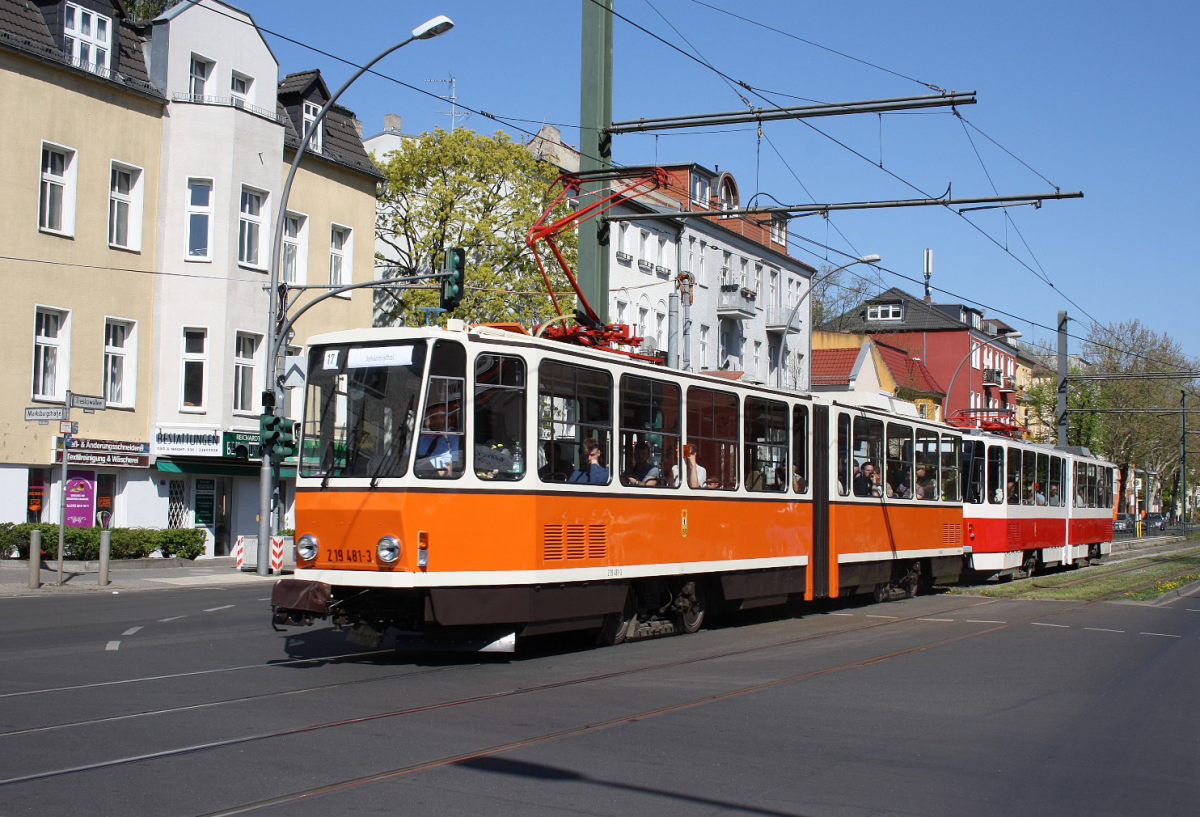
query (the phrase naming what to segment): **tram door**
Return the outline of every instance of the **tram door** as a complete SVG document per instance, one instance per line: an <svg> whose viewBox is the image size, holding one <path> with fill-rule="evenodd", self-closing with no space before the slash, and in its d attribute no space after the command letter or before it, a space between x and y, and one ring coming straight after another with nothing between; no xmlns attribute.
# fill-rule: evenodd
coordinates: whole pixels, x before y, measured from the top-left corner
<svg viewBox="0 0 1200 817"><path fill-rule="evenodd" d="M829 597L830 523L829 507L830 459L829 406L814 405L812 431L813 473L811 482L813 489L813 550L811 568L813 572L813 599Z"/></svg>

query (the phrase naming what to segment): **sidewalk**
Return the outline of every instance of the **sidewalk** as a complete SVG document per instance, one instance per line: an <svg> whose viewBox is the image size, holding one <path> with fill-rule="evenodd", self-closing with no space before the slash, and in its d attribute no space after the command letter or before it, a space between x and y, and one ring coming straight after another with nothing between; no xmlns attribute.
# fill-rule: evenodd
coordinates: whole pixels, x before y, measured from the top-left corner
<svg viewBox="0 0 1200 817"><path fill-rule="evenodd" d="M233 585L260 583L265 587L274 583L281 576L260 577L255 572L238 571L231 556L196 561L172 559L112 560L109 569L109 583L105 588L99 585L99 562L64 562L63 585L57 586L57 565L53 559L43 561L40 577L43 585L37 590L29 588L29 565L24 560L0 560L0 597L33 596L52 594L107 593L135 592L185 587Z"/></svg>

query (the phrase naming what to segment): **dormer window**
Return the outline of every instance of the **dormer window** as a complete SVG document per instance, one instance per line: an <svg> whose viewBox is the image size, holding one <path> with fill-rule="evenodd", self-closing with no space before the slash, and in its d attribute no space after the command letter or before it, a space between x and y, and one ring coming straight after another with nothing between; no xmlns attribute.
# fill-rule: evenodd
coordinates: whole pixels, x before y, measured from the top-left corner
<svg viewBox="0 0 1200 817"><path fill-rule="evenodd" d="M902 318L902 304L898 303L892 303L876 304L868 306L867 313L867 321L900 321Z"/></svg>
<svg viewBox="0 0 1200 817"><path fill-rule="evenodd" d="M722 180L720 185L718 199L718 209L724 211L733 209L738 205L737 194L731 180L727 177ZM724 215L719 218L725 219L730 218L730 216Z"/></svg>
<svg viewBox="0 0 1200 817"><path fill-rule="evenodd" d="M65 54L73 60L77 66L93 71L109 70L109 55L111 51L111 39L112 23L111 19L82 8L74 3L66 3L64 14L64 35L63 44Z"/></svg>
<svg viewBox="0 0 1200 817"><path fill-rule="evenodd" d="M305 136L312 130L312 135L308 145L308 151L315 153L322 153L322 134L323 128L315 122L321 109L320 105L310 102L303 102L303 125Z"/></svg>
<svg viewBox="0 0 1200 817"><path fill-rule="evenodd" d="M701 176L697 175L693 177L692 192L693 201L697 204L707 207L709 202L709 180Z"/></svg>
<svg viewBox="0 0 1200 817"><path fill-rule="evenodd" d="M786 246L787 242L787 220L784 218L777 218L772 219L770 229L771 240L775 243L781 245Z"/></svg>

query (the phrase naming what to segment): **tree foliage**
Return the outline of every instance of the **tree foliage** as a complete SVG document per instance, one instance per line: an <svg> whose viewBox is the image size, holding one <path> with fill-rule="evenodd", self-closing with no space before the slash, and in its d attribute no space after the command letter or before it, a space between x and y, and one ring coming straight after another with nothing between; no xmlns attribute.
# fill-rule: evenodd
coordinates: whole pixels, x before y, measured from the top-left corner
<svg viewBox="0 0 1200 817"><path fill-rule="evenodd" d="M833 331L845 330L845 322L853 317L852 310L864 301L878 294L882 290L878 283L850 269L844 269L833 272L835 268L823 263L814 276L810 298L811 304L811 327Z"/></svg>
<svg viewBox="0 0 1200 817"><path fill-rule="evenodd" d="M375 232L388 251L377 256L377 264L398 264L397 274L440 271L446 247L464 247L467 256L465 297L453 316L472 322L519 321L531 326L554 313L534 256L525 244L526 232L553 200L549 188L559 171L550 164L539 161L501 131L489 137L462 128L449 132L439 129L421 135L387 157L377 157L387 178L379 202ZM416 325L425 322L419 307L439 305L437 290L398 290L395 295L380 295L383 323ZM558 236L559 247L572 267L577 261L577 237L572 230ZM545 265L556 293L568 288L565 278L552 258ZM554 218L569 213L569 206L564 203Z"/></svg>
<svg viewBox="0 0 1200 817"><path fill-rule="evenodd" d="M152 20L176 4L181 0L128 0L125 4L129 19L137 21L147 21Z"/></svg>

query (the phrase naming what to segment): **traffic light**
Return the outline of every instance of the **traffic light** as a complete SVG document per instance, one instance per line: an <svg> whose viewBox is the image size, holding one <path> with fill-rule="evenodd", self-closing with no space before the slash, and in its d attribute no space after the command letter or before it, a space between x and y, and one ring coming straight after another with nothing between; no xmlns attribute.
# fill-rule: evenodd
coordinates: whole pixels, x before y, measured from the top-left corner
<svg viewBox="0 0 1200 817"><path fill-rule="evenodd" d="M465 275L466 257L464 248L448 248L445 253L444 270L448 275L442 279L440 294L440 307L448 312L452 311L457 308L463 296L465 288Z"/></svg>
<svg viewBox="0 0 1200 817"><path fill-rule="evenodd" d="M297 451L296 426L287 418L277 418L281 423L276 441L271 450L271 457L273 461L280 462L296 455Z"/></svg>
<svg viewBox="0 0 1200 817"><path fill-rule="evenodd" d="M279 442L282 425L284 418L265 413L260 416L260 439L261 451L268 454L272 451L275 445Z"/></svg>

